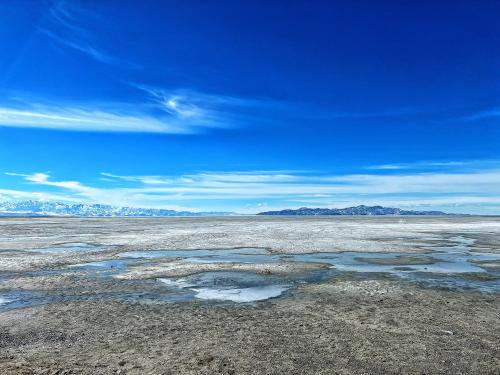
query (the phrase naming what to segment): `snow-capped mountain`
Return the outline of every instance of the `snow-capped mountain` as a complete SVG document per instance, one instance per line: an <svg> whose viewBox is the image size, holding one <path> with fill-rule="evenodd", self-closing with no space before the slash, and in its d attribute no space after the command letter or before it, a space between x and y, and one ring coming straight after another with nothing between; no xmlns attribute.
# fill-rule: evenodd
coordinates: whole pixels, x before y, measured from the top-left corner
<svg viewBox="0 0 500 375"><path fill-rule="evenodd" d="M96 204L72 204L57 202L28 200L27 201L5 202L0 202L0 216L73 216L96 217L141 217L145 216L150 217L181 216L225 216L235 214L230 212L199 212L179 211L163 209L125 207L116 207L108 205Z"/></svg>
<svg viewBox="0 0 500 375"><path fill-rule="evenodd" d="M403 210L398 208L394 208L378 206L369 206L359 205L361 206L351 207L341 209L333 208L332 209L326 208L312 208L304 207L297 209L287 209L279 211L269 211L260 213L257 215L300 215L304 216L325 215L345 215L343 216L354 215L439 215L449 215L440 211L421 211Z"/></svg>

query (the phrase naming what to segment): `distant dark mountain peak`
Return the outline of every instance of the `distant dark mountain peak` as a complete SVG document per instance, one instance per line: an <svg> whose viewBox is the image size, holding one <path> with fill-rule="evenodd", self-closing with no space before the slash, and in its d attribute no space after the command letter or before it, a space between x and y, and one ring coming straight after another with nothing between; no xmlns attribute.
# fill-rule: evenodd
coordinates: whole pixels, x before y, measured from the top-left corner
<svg viewBox="0 0 500 375"><path fill-rule="evenodd" d="M279 216L280 215L287 216L285 215L296 216L317 216L321 215L334 216L353 216L357 215L370 216L382 216L386 215L401 216L415 216L419 215L434 216L438 216L449 215L440 211L420 211L404 210L397 208L378 206L370 206L360 205L358 206L339 209L337 208L314 208L302 207L298 209L288 209L277 211L270 211L258 213L258 215L266 215L270 216L275 215Z"/></svg>

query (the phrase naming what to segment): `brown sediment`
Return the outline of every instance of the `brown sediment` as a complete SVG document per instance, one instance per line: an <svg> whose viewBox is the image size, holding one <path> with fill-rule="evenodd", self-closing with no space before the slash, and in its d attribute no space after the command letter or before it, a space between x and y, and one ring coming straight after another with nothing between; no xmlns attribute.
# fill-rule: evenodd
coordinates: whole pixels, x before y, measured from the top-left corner
<svg viewBox="0 0 500 375"><path fill-rule="evenodd" d="M473 264L477 265L477 266L487 270L491 270L500 271L500 260L485 260L483 261L472 261Z"/></svg>
<svg viewBox="0 0 500 375"><path fill-rule="evenodd" d="M219 304L196 302L164 305L126 304L106 301L61 303L0 312L0 374L54 373L101 374L125 373L133 374L275 374L312 373L316 374L405 373L452 374L460 373L496 374L500 365L500 351L498 345L500 337L499 295L421 289L392 281L338 280L327 283L306 285L290 297L251 305Z"/></svg>
<svg viewBox="0 0 500 375"><path fill-rule="evenodd" d="M118 274L114 278L121 279L142 279L162 277L173 277L186 276L202 272L217 271L233 271L252 272L264 274L280 274L301 273L316 270L330 268L330 266L320 263L286 262L264 263L191 263L180 261L170 261L168 262L159 262L152 265L130 267L128 272Z"/></svg>

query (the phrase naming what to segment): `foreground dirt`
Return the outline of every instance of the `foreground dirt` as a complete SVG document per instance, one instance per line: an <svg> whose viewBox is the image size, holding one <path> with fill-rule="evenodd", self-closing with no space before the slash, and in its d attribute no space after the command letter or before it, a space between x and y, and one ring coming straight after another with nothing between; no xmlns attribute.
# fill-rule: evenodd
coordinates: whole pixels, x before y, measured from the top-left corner
<svg viewBox="0 0 500 375"><path fill-rule="evenodd" d="M0 374L295 374L500 374L500 295L425 289L390 280L355 280L337 279L327 283L304 286L289 297L251 305L191 302L178 304L128 304L108 301L60 303L0 312Z"/></svg>

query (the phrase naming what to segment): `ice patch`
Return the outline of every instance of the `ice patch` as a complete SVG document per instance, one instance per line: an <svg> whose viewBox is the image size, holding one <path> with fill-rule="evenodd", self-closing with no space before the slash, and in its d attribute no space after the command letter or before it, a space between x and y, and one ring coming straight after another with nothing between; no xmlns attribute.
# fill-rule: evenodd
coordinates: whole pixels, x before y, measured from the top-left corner
<svg viewBox="0 0 500 375"><path fill-rule="evenodd" d="M69 268L109 268L111 267L108 262L104 261L96 261L98 262L80 263L76 264L68 265Z"/></svg>
<svg viewBox="0 0 500 375"><path fill-rule="evenodd" d="M97 271L102 271L114 273L122 273L127 271L127 267L128 261L123 259L113 259L111 260L107 260L99 261L84 263L80 263L68 265L67 268L75 269L79 271L88 271L92 272Z"/></svg>
<svg viewBox="0 0 500 375"><path fill-rule="evenodd" d="M8 299L0 296L0 305L3 305L11 302L12 301Z"/></svg>
<svg viewBox="0 0 500 375"><path fill-rule="evenodd" d="M189 293L192 298L196 298L206 300L230 301L238 303L260 301L279 296L300 280L285 279L266 275L261 275L249 272L221 271L217 272L206 272L182 278L173 279L171 278L162 278L156 279L173 289L171 292L183 294Z"/></svg>
<svg viewBox="0 0 500 375"><path fill-rule="evenodd" d="M159 278L157 280L169 286L171 286L183 289L192 287L197 285L183 278L177 280L165 278Z"/></svg>
<svg viewBox="0 0 500 375"><path fill-rule="evenodd" d="M196 293L195 297L200 299L209 300L222 300L240 303L261 301L280 296L285 291L290 287L286 286L273 286L252 287L248 288L222 289L215 289L205 288L193 289Z"/></svg>

